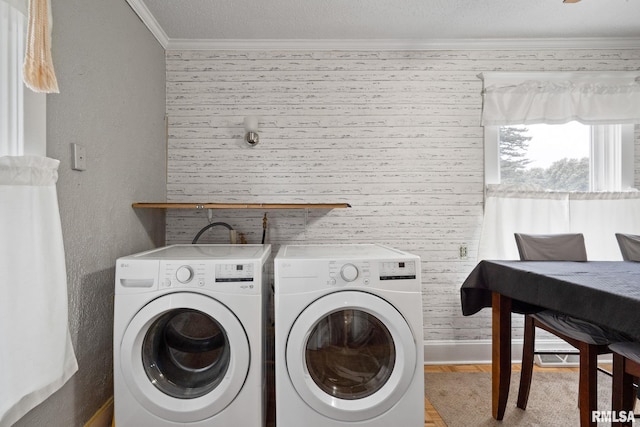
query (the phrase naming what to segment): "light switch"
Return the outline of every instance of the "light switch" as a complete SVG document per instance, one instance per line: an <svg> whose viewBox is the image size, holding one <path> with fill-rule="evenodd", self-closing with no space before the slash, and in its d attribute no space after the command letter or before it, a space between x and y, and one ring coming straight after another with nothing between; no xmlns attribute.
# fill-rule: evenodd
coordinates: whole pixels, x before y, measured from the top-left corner
<svg viewBox="0 0 640 427"><path fill-rule="evenodd" d="M86 151L84 146L78 144L72 143L72 169L75 170L82 171L86 170Z"/></svg>

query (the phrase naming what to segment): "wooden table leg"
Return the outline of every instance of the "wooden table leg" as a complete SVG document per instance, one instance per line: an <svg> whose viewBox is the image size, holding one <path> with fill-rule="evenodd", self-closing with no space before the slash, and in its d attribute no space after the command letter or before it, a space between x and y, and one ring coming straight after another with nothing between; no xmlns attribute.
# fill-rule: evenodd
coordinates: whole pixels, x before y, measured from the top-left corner
<svg viewBox="0 0 640 427"><path fill-rule="evenodd" d="M503 419L509 391L511 375L511 299L493 291L492 296L492 415L494 419L499 420Z"/></svg>
<svg viewBox="0 0 640 427"><path fill-rule="evenodd" d="M640 377L640 365L637 364L614 352L613 355L613 375L612 398L612 409L615 415L623 413L628 414L633 411L636 398L636 391L634 388L634 377ZM614 421L611 425L615 427L622 426L633 426L633 419L626 422L618 421Z"/></svg>
<svg viewBox="0 0 640 427"><path fill-rule="evenodd" d="M580 353L579 370L579 393L580 427L596 427L598 423L592 420L592 411L597 410L597 352L592 346L582 342L578 348Z"/></svg>

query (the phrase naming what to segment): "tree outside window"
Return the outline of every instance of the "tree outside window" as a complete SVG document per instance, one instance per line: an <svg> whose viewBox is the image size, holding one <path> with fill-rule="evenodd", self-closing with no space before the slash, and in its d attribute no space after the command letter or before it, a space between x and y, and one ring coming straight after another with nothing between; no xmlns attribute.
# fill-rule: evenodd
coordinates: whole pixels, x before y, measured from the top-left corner
<svg viewBox="0 0 640 427"><path fill-rule="evenodd" d="M533 185L545 190L568 191L589 191L590 187L589 169L590 165L589 157L583 155L588 148L590 140L578 140L572 153L571 143L561 140L569 127L562 125L555 125L559 131L556 136L545 140L546 154L537 153L530 149L531 141L540 130L539 125L528 126L502 126L499 131L500 169L500 180L501 184L520 185ZM567 156L562 157L554 156L555 150L562 142L564 148L561 154L567 154L566 149L570 150Z"/></svg>

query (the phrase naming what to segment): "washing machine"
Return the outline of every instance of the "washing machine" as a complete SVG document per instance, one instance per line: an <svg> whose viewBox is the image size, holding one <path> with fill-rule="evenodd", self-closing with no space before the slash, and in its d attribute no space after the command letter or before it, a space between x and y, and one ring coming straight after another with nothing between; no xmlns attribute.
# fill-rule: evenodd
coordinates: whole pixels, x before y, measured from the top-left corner
<svg viewBox="0 0 640 427"><path fill-rule="evenodd" d="M265 281L271 245L173 245L117 259L116 265L114 323L114 395L115 423L117 427L163 427L167 426L218 427L238 426L263 427L265 422L265 386L266 376L264 363L266 303L269 289Z"/></svg>
<svg viewBox="0 0 640 427"><path fill-rule="evenodd" d="M278 427L386 427L390 426L419 427L424 426L423 319L419 256L380 245L361 244L357 245L291 245L282 247L275 258L275 309L276 423Z"/></svg>

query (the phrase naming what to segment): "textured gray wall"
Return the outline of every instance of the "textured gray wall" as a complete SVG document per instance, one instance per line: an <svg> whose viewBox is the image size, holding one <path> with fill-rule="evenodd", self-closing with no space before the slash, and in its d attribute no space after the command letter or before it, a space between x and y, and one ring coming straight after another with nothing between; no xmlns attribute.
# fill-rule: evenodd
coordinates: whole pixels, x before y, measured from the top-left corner
<svg viewBox="0 0 640 427"><path fill-rule="evenodd" d="M47 156L61 160L57 186L65 244L68 278L70 328L80 369L63 388L24 417L16 426L82 426L112 394L112 347L114 268L115 258L164 244L164 218L162 212L138 212L130 207L133 201L164 200L166 191L165 106L165 76L164 51L125 1L75 0L57 0L53 2L53 58L61 93L47 96ZM81 172L71 170L71 142L86 146L88 170Z"/></svg>

